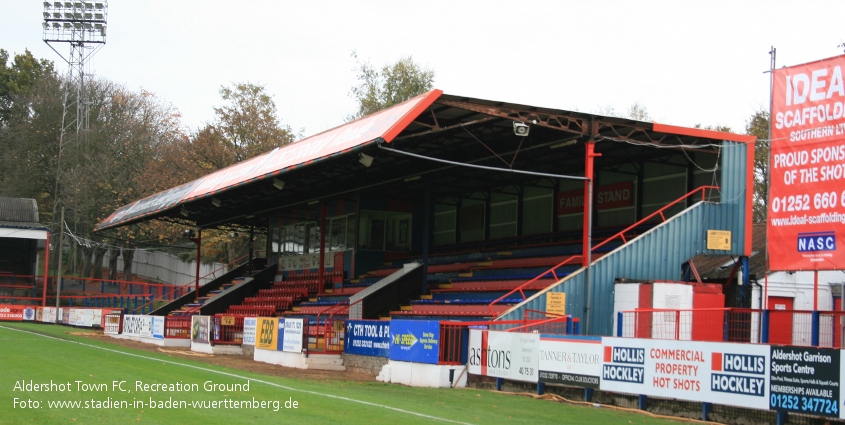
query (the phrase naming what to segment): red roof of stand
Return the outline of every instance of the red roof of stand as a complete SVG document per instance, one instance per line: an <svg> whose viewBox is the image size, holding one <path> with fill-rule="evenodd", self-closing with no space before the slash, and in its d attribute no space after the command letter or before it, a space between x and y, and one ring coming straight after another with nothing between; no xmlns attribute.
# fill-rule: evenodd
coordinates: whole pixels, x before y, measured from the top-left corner
<svg viewBox="0 0 845 425"><path fill-rule="evenodd" d="M389 143L442 94L442 90L433 90L389 108L349 123L274 150L212 173L190 182L155 194L119 208L106 219L95 227L94 232L135 222L145 217L175 208L187 202L210 196L254 181L271 178L291 169L374 143L380 140Z"/></svg>

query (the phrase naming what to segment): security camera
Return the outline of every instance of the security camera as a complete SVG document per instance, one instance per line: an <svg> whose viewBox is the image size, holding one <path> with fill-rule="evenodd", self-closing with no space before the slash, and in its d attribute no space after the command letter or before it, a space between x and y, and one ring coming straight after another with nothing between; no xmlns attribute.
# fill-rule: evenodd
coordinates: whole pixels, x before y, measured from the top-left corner
<svg viewBox="0 0 845 425"><path fill-rule="evenodd" d="M514 134L518 136L522 136L523 137L528 135L529 133L530 127L523 122L514 121L513 126Z"/></svg>

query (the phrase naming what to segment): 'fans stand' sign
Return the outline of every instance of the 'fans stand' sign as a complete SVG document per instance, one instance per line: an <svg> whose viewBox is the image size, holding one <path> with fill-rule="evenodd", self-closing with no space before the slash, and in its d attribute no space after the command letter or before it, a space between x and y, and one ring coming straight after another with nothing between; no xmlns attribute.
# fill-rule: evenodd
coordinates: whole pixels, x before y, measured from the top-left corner
<svg viewBox="0 0 845 425"><path fill-rule="evenodd" d="M767 219L769 266L771 270L829 270L845 268L845 256L837 251L845 247L843 224L845 224L845 81L843 77L845 55L801 65L774 70L770 178L770 194Z"/></svg>

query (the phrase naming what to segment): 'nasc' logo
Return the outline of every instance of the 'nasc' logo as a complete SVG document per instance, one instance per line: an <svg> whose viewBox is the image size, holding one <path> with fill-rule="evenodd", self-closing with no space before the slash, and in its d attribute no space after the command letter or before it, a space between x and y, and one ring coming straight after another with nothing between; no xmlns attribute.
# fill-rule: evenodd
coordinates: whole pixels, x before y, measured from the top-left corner
<svg viewBox="0 0 845 425"><path fill-rule="evenodd" d="M797 246L798 252L835 251L836 249L836 239L834 231L825 231L823 232L814 232L798 233Z"/></svg>

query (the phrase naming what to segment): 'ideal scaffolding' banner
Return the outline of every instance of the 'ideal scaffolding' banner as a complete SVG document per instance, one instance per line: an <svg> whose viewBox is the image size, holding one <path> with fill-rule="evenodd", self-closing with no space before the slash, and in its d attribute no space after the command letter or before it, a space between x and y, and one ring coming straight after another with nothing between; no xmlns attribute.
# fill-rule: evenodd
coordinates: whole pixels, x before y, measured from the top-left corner
<svg viewBox="0 0 845 425"><path fill-rule="evenodd" d="M770 147L770 169L767 232L770 269L786 271L811 270L840 270L845 268L845 255L839 254L839 248L845 248L845 126L845 83L843 79L845 55L796 66L773 70L772 129Z"/></svg>

